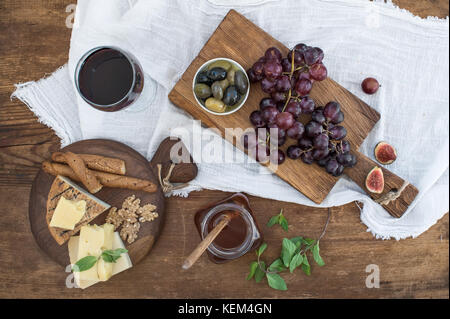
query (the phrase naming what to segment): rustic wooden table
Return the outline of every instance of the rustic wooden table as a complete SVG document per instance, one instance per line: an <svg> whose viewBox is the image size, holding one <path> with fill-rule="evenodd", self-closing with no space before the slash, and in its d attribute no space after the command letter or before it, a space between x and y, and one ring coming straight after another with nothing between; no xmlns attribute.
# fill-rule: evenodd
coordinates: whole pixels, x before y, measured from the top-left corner
<svg viewBox="0 0 450 319"><path fill-rule="evenodd" d="M274 291L263 284L245 281L252 256L247 256L225 265L212 265L204 255L195 266L186 272L180 269L183 260L199 241L193 222L193 216L197 209L208 203L224 198L228 194L218 191L205 191L192 193L189 198L171 198L167 200L167 223L159 240L151 253L141 264L104 284L94 286L85 291L65 288L66 272L39 250L31 234L28 219L28 198L32 181L41 163L59 143L58 137L48 128L38 122L32 112L17 100L11 101L10 96L15 83L41 78L66 62L71 30L65 27L67 5L75 1L65 0L51 1L1 0L0 5L0 199L1 206L0 231L0 298L304 298L449 298L449 214L417 239L383 241L374 239L359 219L359 211L354 203L332 209L332 218L327 232L321 243L321 251L327 265L321 268L313 266L312 277L307 277L300 273L286 276L289 292ZM261 225L282 208L290 223L291 233L314 237L320 233L327 216L327 210L259 198L249 197ZM444 17L448 15L448 0L396 0L399 6L423 17L430 15ZM266 253L268 259L279 254L281 239L286 235L278 226L270 229L263 226L269 247ZM380 270L380 288L366 288L366 266L370 264L377 264Z"/></svg>

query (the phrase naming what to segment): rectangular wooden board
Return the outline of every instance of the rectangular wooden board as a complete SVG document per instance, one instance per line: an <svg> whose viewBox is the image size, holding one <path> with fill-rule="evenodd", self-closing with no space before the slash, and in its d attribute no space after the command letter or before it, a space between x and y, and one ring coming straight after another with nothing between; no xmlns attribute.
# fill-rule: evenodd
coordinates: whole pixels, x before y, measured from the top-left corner
<svg viewBox="0 0 450 319"><path fill-rule="evenodd" d="M259 83L252 83L249 96L245 104L238 112L225 116L219 116L208 113L198 106L192 91L192 84L194 76L199 67L210 59L221 57L233 59L246 69L250 68L259 57L263 56L266 49L272 46L277 47L285 57L289 49L236 11L230 10L218 27L182 76L169 95L170 100L175 104L186 111L209 127L217 128L225 139L225 128L240 128L244 130L250 127L249 114L254 110L258 109L260 100L268 95L261 90ZM356 151L380 117L379 113L334 81L329 78L321 82L314 83L310 96L314 99L317 105L324 105L330 101L336 101L340 103L345 114L345 120L343 124L348 132L346 139L351 143L352 149ZM275 173L284 180L316 203L322 202L334 186L338 179L330 175L317 165L308 165L299 160L292 160L287 158L285 163L279 166ZM294 141L289 141L280 149L284 149ZM236 140L228 140L236 146Z"/></svg>

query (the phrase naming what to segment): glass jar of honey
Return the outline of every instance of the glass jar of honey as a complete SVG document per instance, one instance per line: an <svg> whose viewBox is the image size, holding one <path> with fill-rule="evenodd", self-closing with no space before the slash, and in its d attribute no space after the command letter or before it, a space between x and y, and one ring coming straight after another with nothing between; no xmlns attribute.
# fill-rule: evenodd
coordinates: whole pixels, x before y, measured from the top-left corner
<svg viewBox="0 0 450 319"><path fill-rule="evenodd" d="M238 193L197 212L195 216L195 223L202 240L207 236L210 231L227 215L233 216L227 226L224 228L207 249L207 253L210 259L216 263L223 263L240 257L249 252L258 248L262 241L262 235L256 222L247 197L243 193Z"/></svg>

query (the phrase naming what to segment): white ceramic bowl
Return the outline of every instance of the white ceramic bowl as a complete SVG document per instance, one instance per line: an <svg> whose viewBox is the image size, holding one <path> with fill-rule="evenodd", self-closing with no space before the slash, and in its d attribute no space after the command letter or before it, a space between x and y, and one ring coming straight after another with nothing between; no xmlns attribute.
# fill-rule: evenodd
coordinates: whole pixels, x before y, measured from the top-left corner
<svg viewBox="0 0 450 319"><path fill-rule="evenodd" d="M233 113L239 110L245 103L248 97L250 90L250 82L247 74L244 68L240 64L235 61L231 59L225 58L215 58L208 61L201 66L197 71L193 79L192 92L197 103L202 109L209 113L216 115L228 115ZM221 60L227 61L231 63L235 66L239 68L244 74L247 80L248 84L248 88L246 94L238 105L234 106L232 110L220 113L209 110L197 97L194 91L194 89L196 82L197 75L203 70L210 64L214 62Z"/></svg>

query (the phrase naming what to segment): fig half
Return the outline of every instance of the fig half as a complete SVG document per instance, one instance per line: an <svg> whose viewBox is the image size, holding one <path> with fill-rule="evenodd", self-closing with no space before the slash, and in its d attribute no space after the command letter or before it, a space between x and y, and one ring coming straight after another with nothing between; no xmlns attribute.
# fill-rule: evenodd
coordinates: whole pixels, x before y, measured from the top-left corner
<svg viewBox="0 0 450 319"><path fill-rule="evenodd" d="M378 194L382 193L384 189L384 178L382 169L379 167L374 167L369 173L366 178L366 182L365 183L366 187L370 192Z"/></svg>
<svg viewBox="0 0 450 319"><path fill-rule="evenodd" d="M377 144L374 151L375 159L376 157L377 161L384 165L387 165L392 163L396 160L397 156L397 154L395 148L386 142L382 141Z"/></svg>

